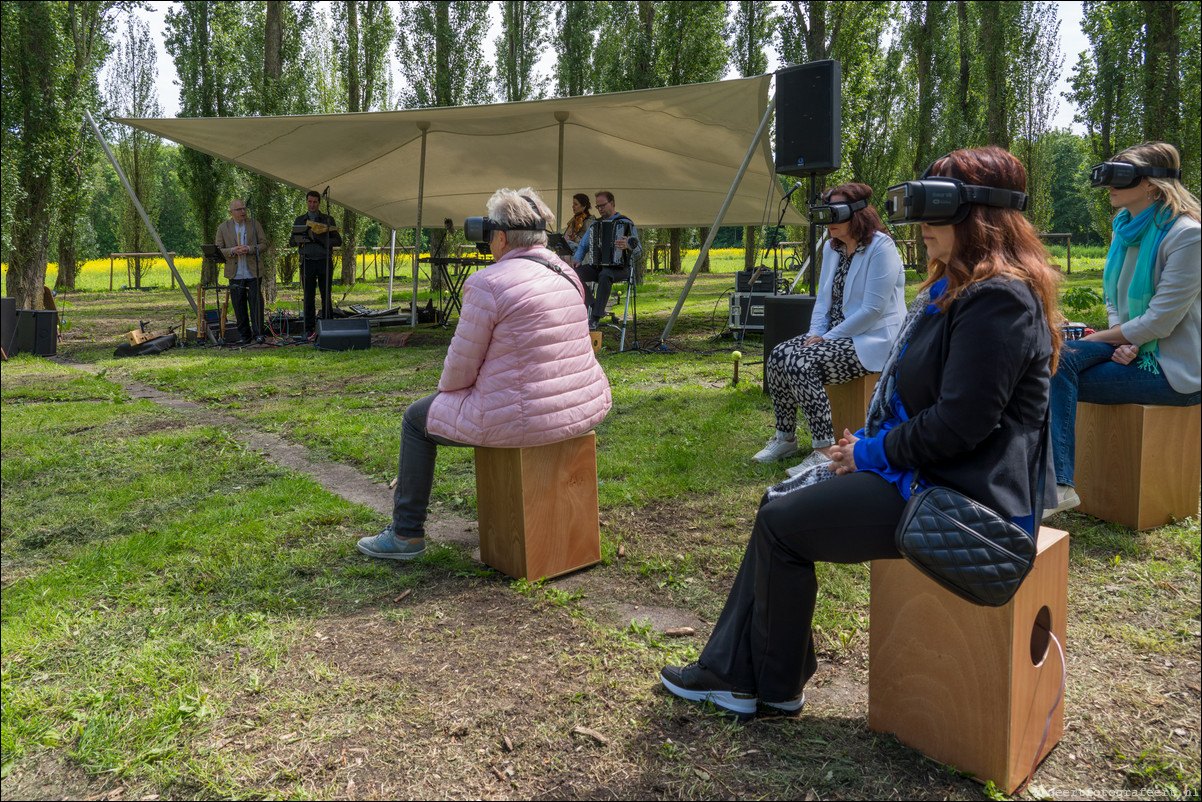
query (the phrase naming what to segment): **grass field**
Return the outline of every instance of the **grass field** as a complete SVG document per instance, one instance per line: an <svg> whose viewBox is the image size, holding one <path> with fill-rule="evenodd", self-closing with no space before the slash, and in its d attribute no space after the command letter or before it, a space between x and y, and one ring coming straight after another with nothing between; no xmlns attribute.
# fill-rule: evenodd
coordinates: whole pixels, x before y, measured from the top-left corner
<svg viewBox="0 0 1202 802"><path fill-rule="evenodd" d="M333 493L334 480L281 466L267 441L302 448L316 465L357 470L371 495L386 506L403 409L435 386L453 329L427 326L385 334L369 351L321 352L309 347L177 348L157 357L114 359L120 337L141 319L160 331L190 316L179 290L121 291L93 288L60 296L67 322L56 362L23 355L0 368L1 443L0 756L4 798L753 798L998 799L1003 795L866 728L868 566L821 566L816 633L821 664L801 719L734 724L658 691L657 668L697 656L731 586L762 489L784 477L784 467L748 461L773 430L770 403L759 387L761 340L724 335L727 295L742 257L733 253L697 279L672 336L655 353L617 353L611 331L599 357L613 388L614 410L597 431L603 561L574 577L538 583L511 580L472 560L476 505L472 452L447 448L439 457L430 521L438 534L428 557L412 565L382 565L355 552L355 539L383 525L381 512ZM1071 533L1066 736L1033 779L1027 798L1102 796L1197 799L1202 773L1199 744L1200 537L1197 519L1140 533L1070 512L1051 522ZM641 339L656 345L686 278L658 273L639 289ZM386 305L387 281L365 281L345 290L345 304ZM1100 258L1080 258L1064 288L1100 289ZM692 626L694 636L667 637L663 619ZM731 384L731 351L745 354L740 384ZM281 288L281 304L295 308L296 290Z"/></svg>

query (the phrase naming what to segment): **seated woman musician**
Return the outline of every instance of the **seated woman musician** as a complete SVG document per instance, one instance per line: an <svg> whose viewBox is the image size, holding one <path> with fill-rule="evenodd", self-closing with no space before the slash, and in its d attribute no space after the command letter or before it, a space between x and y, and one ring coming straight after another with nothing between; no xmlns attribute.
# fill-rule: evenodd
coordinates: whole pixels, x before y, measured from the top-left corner
<svg viewBox="0 0 1202 802"><path fill-rule="evenodd" d="M798 452L796 429L799 407L809 424L813 451L805 461L789 470L792 475L829 460L835 442L830 403L822 386L845 383L880 370L904 318L904 270L893 240L886 233L877 210L869 204L871 187L851 182L826 191L821 205L811 206L811 217L828 221L829 238L822 251L822 266L817 297L808 333L778 344L767 357L766 384L772 400L776 429L766 446L752 457L758 463L774 462Z"/></svg>

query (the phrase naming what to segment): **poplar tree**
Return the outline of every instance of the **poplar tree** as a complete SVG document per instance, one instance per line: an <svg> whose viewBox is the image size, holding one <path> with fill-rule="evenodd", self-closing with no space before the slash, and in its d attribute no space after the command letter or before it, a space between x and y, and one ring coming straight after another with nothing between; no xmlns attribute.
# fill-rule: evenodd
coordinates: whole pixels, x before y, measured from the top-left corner
<svg viewBox="0 0 1202 802"><path fill-rule="evenodd" d="M501 0L501 34L495 41L497 64L497 94L503 101L512 102L543 98L547 80L535 75L534 68L550 38L546 31L553 10L550 3L539 0Z"/></svg>
<svg viewBox="0 0 1202 802"><path fill-rule="evenodd" d="M755 0L739 0L735 5L734 12L728 30L732 44L731 51L732 65L743 78L764 74L768 66L766 47L771 43L778 19L771 5ZM744 245L744 267L749 270L754 269L758 256L757 226L746 226L743 233Z"/></svg>
<svg viewBox="0 0 1202 802"><path fill-rule="evenodd" d="M124 38L117 42L110 71L107 77L109 106L118 117L143 118L162 116L156 89L156 50L147 25L138 18L129 16ZM114 134L115 156L147 215L154 221L158 214L160 195L160 171L163 165L162 142L157 136L126 126L117 126ZM149 252L154 241L128 195L122 197L118 236L123 249L128 252ZM139 289L143 270L142 257L133 257L134 286Z"/></svg>

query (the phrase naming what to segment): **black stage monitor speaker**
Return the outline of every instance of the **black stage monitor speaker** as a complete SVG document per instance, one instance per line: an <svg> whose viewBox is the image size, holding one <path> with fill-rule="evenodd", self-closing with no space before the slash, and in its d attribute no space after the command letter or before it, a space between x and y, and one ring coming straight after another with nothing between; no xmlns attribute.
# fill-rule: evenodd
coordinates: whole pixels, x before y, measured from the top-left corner
<svg viewBox="0 0 1202 802"><path fill-rule="evenodd" d="M369 320L362 318L358 319L318 319L317 324L317 332L316 345L318 349L339 351L352 350L365 350L371 347Z"/></svg>
<svg viewBox="0 0 1202 802"><path fill-rule="evenodd" d="M764 333L763 337L764 369L764 391L767 392L766 381L766 372L769 355L775 346L790 339L808 333L816 297L809 295L780 295L764 298Z"/></svg>
<svg viewBox="0 0 1202 802"><path fill-rule="evenodd" d="M824 175L834 172L841 166L841 66L837 60L824 60L781 69L776 74L776 154L775 169L777 173L798 176L813 174Z"/></svg>
<svg viewBox="0 0 1202 802"><path fill-rule="evenodd" d="M52 356L56 354L58 312L54 310L18 310L17 319L16 350L41 356Z"/></svg>

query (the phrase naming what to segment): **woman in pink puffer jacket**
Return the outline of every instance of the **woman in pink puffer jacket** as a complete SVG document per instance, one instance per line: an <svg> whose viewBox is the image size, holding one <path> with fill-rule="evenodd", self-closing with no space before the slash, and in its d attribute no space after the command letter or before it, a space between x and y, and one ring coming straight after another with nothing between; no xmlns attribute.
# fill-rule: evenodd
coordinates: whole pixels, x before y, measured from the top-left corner
<svg viewBox="0 0 1202 802"><path fill-rule="evenodd" d="M546 228L553 228L554 216L532 189L500 189L489 199L485 226L495 264L470 276L464 284L462 314L447 354L437 392L410 405L403 416L401 445L392 523L375 536L359 539L358 550L373 557L410 560L425 552L424 529L438 445L512 447L537 446L569 439L595 428L611 408L610 386L592 351L582 287L574 272L546 248Z"/></svg>

